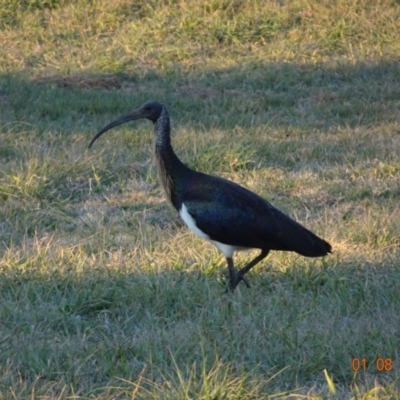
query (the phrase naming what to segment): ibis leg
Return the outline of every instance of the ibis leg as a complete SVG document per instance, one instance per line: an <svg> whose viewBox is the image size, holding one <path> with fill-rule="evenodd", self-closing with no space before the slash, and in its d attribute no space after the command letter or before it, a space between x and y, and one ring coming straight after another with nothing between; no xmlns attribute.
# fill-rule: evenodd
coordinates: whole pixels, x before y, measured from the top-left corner
<svg viewBox="0 0 400 400"><path fill-rule="evenodd" d="M226 257L227 262L228 266L229 281L229 285L232 291L232 283L235 282L236 282L236 272L234 268L233 259L230 257Z"/></svg>
<svg viewBox="0 0 400 400"><path fill-rule="evenodd" d="M247 287L251 287L250 286L244 276L248 271L261 261L269 254L269 250L262 250L261 253L245 266L236 272L234 268L232 258L227 258L229 274L230 281L229 284L229 288L233 291L239 283L239 282L243 280Z"/></svg>
<svg viewBox="0 0 400 400"><path fill-rule="evenodd" d="M238 274L235 270L233 260L230 256L226 258L228 264L229 282L229 286L227 290L229 289L233 291L241 280L243 280L247 287L249 288L250 286L247 281L243 276L239 279Z"/></svg>

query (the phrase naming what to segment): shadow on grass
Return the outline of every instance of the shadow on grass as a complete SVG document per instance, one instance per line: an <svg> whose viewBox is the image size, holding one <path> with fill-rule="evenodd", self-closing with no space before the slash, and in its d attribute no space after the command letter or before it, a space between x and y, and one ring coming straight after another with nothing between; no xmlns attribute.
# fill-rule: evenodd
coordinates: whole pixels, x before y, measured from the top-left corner
<svg viewBox="0 0 400 400"><path fill-rule="evenodd" d="M396 104L400 90L400 70L398 62L382 60L378 63L339 64L335 68L312 64L299 65L283 63L248 64L227 69L204 71L199 78L194 74L181 75L179 69L163 74L152 71L145 78L124 75L99 77L92 74L75 76L57 76L43 77L29 80L22 77L4 75L0 77L1 124L21 122L31 124L41 132L46 129L61 131L65 136L82 130L94 132L107 121L138 106L143 102L150 99L162 101L167 105L174 120L174 126L191 123L209 129L218 125L223 129L232 129L238 125L245 130L258 124L293 127L304 130L316 129L327 130L333 126L363 126L397 119Z"/></svg>
<svg viewBox="0 0 400 400"><path fill-rule="evenodd" d="M161 380L170 388L190 382L192 374L206 374L208 380L217 360L225 366L219 372L232 380L231 384L241 377L251 378L243 383L246 389L257 384L258 395L296 389L323 382L323 370L326 369L341 389L355 383L361 386L375 378L374 385L398 381L397 327L399 300L397 293L398 271L388 265L385 271L377 271L375 266L352 264L309 268L302 263L285 271L274 269L251 275L252 289L241 287L233 294L224 292L224 284L218 281L219 270L206 277L203 273L171 270L125 271L113 268L75 265L65 255L51 271L41 270L39 263L26 270L26 265L17 265L1 278L2 307L1 316L3 337L8 339L0 342L0 364L16 372L26 382L34 382L39 376L42 382L56 382L62 378L62 383L78 389L83 386L93 389L100 386L116 385L121 378L136 382L146 366L146 381L156 385ZM368 369L356 376L351 367L352 357L365 357L368 361ZM375 361L379 356L393 360L393 369L383 374L376 371Z"/></svg>

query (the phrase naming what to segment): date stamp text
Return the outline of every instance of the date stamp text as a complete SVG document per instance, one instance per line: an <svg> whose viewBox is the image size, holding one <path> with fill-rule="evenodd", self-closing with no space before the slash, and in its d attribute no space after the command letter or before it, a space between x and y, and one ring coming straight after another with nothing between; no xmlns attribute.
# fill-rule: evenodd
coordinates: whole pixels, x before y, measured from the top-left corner
<svg viewBox="0 0 400 400"><path fill-rule="evenodd" d="M382 358L380 357L375 360L375 367L377 371L382 372L388 372L393 370L393 362L392 358L388 357L389 358ZM366 358L362 358L354 357L356 358L352 358L352 361L351 366L352 370L356 372L361 371L366 371L368 367L369 363Z"/></svg>

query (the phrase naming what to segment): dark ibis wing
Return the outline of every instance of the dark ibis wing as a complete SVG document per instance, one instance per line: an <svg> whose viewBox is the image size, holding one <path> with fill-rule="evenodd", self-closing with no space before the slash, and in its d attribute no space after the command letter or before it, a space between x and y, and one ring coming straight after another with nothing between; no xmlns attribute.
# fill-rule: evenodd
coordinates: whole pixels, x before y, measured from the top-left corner
<svg viewBox="0 0 400 400"><path fill-rule="evenodd" d="M195 182L188 185L180 198L195 221L198 228L208 235L213 240L235 246L274 250L294 251L305 256L314 257L326 255L332 249L329 244L276 208L260 196L230 181L217 177L201 174Z"/></svg>

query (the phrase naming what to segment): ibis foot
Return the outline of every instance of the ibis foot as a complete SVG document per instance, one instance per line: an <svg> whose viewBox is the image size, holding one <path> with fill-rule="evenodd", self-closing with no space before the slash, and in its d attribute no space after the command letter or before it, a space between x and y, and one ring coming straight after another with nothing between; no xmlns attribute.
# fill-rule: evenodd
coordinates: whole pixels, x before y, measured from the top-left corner
<svg viewBox="0 0 400 400"><path fill-rule="evenodd" d="M269 254L269 250L262 250L260 254L256 257L249 263L238 271L235 271L232 257L226 257L228 265L229 279L229 290L233 292L237 286L242 280L244 282L247 288L251 287L247 280L246 280L244 276L248 271L262 260Z"/></svg>
<svg viewBox="0 0 400 400"><path fill-rule="evenodd" d="M229 284L229 290L233 292L234 290L241 281L243 281L247 288L251 288L251 286L248 282L247 279L238 272L236 272L233 280L230 279Z"/></svg>
<svg viewBox="0 0 400 400"><path fill-rule="evenodd" d="M234 275L229 277L229 281L227 287L226 292L233 292L234 290L241 281L243 281L247 288L251 288L251 286L246 278L238 272L235 271Z"/></svg>

